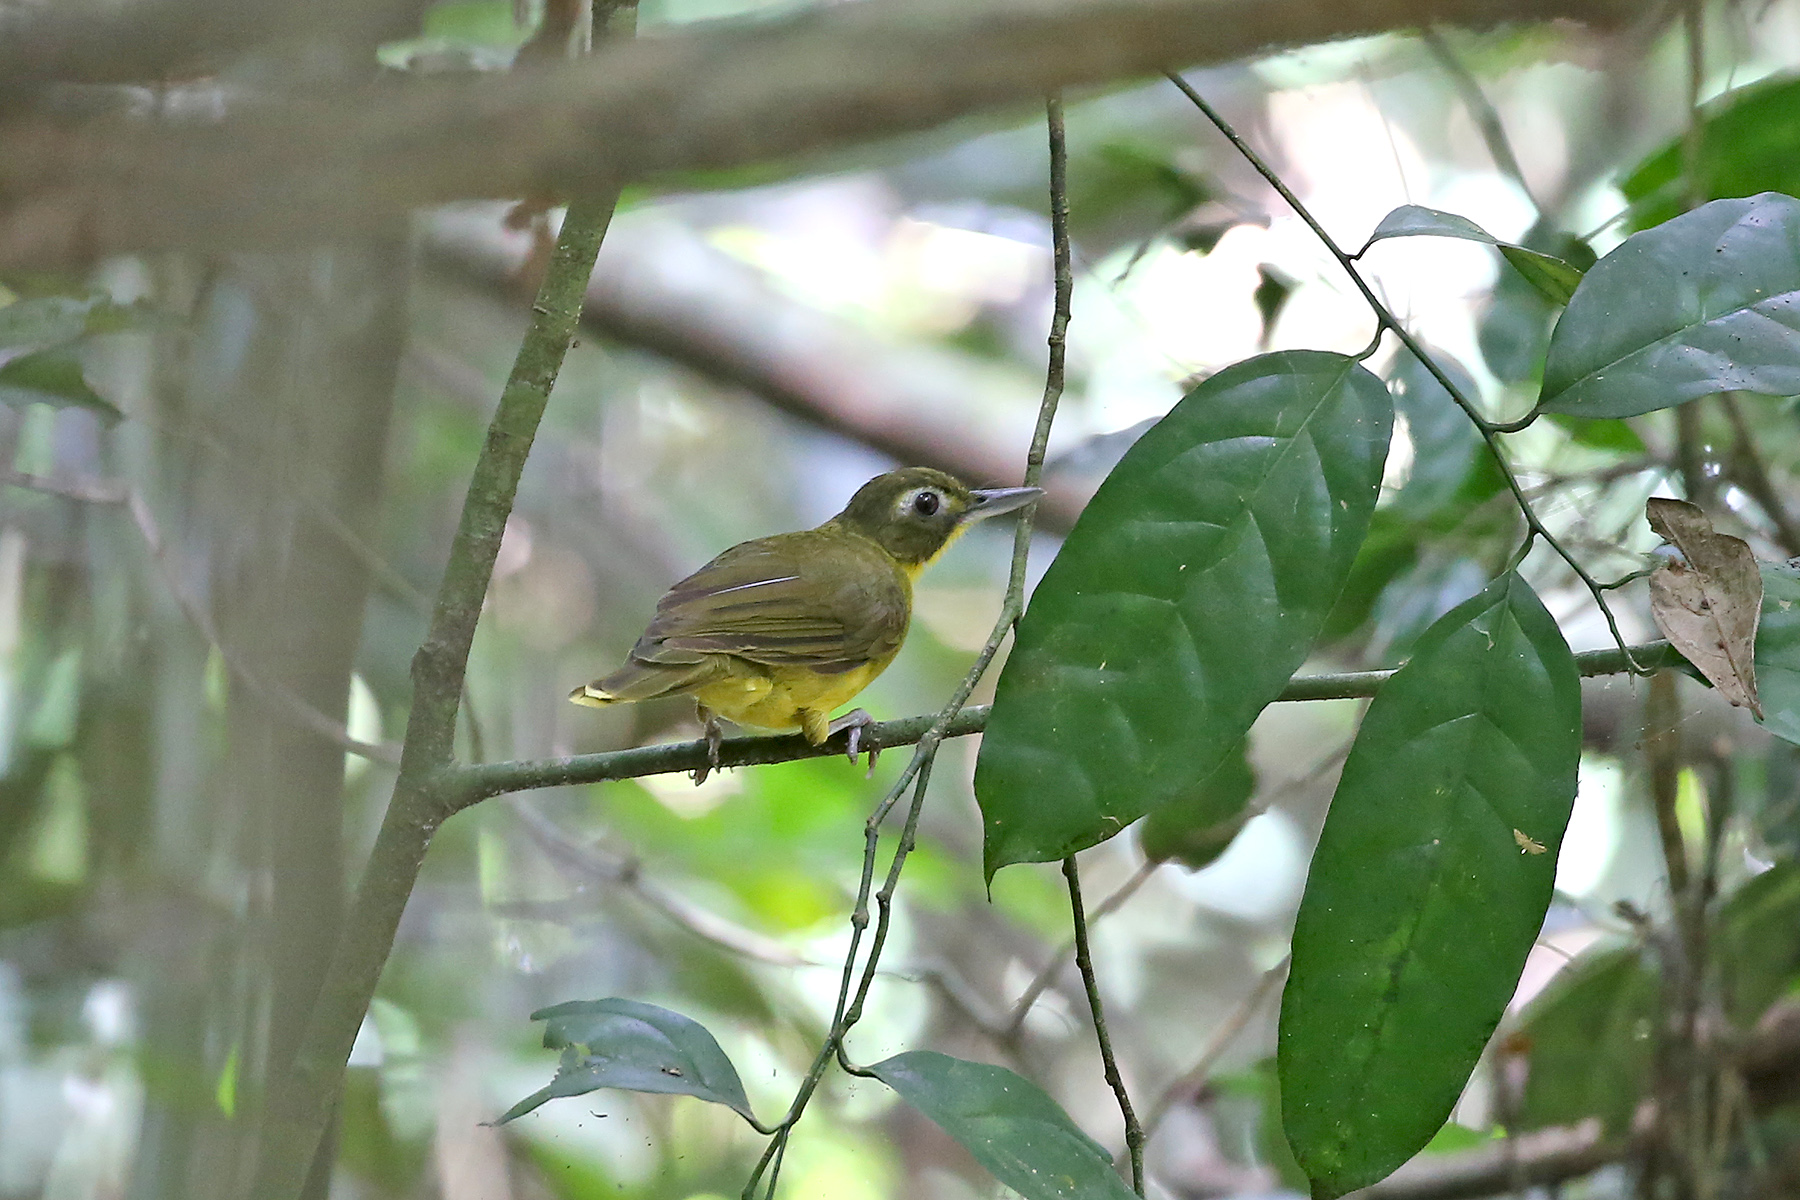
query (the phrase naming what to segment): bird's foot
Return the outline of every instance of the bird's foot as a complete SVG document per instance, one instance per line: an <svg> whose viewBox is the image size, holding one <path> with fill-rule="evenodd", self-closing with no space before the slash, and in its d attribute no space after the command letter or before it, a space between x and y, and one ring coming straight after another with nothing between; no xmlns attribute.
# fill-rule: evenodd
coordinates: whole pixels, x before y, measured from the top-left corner
<svg viewBox="0 0 1800 1200"><path fill-rule="evenodd" d="M828 728L828 737L841 732L846 732L846 756L852 763L856 762L860 753L866 749L868 756L868 769L866 777L872 776L880 749L873 735L874 720L865 710L858 708L832 721Z"/></svg>
<svg viewBox="0 0 1800 1200"><path fill-rule="evenodd" d="M702 723L703 735L707 751L707 762L693 771L691 776L695 786L702 785L713 770L721 769L721 751L723 735L717 716L704 706L696 703L697 713Z"/></svg>

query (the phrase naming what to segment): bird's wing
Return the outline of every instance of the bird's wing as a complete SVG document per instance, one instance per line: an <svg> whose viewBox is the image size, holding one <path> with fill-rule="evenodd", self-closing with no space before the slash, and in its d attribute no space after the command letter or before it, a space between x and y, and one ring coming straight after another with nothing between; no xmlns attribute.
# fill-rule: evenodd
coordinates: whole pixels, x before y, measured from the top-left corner
<svg viewBox="0 0 1800 1200"><path fill-rule="evenodd" d="M655 617L633 651L633 658L656 663L694 662L708 654L727 654L767 666L801 666L829 674L849 670L897 651L906 629L909 600L904 579L876 551L815 544L804 536L770 538L733 547L672 588L659 603Z"/></svg>

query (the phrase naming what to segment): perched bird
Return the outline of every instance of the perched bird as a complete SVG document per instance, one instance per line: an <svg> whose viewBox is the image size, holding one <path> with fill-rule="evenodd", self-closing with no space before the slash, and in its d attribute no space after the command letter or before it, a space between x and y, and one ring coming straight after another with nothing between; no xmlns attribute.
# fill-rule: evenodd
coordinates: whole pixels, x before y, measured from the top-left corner
<svg viewBox="0 0 1800 1200"><path fill-rule="evenodd" d="M859 708L833 721L831 711L849 701L888 666L902 645L911 616L913 580L955 537L979 519L1017 509L1042 495L1037 487L971 489L937 469L910 467L875 477L859 489L842 512L814 529L759 538L732 547L671 588L658 603L654 617L621 668L570 693L574 703L598 707L682 694L694 696L714 767L722 737L717 718L769 731L800 730L814 746L847 729L847 755L855 760L869 715Z"/></svg>

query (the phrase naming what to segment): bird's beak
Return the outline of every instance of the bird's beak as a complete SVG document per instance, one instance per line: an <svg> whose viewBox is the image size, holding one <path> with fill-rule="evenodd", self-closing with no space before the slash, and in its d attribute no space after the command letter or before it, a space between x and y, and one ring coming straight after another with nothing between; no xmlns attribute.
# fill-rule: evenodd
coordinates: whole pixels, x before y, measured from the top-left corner
<svg viewBox="0 0 1800 1200"><path fill-rule="evenodd" d="M1010 488L976 489L971 492L973 503L964 516L964 520L973 521L1015 510L1040 498L1044 491L1036 487L1014 487Z"/></svg>

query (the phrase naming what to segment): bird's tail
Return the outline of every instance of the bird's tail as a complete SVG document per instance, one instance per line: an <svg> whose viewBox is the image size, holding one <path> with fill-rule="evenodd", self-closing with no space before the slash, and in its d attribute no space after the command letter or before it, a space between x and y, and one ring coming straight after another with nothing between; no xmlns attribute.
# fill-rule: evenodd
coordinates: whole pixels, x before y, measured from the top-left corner
<svg viewBox="0 0 1800 1200"><path fill-rule="evenodd" d="M596 682L579 686L570 693L569 698L574 703L591 707L602 707L622 702L622 699L604 690Z"/></svg>
<svg viewBox="0 0 1800 1200"><path fill-rule="evenodd" d="M723 672L720 663L710 656L699 663L661 664L634 659L604 678L578 687L570 693L570 701L584 706L603 707L618 703L626 703L685 693L718 679Z"/></svg>

